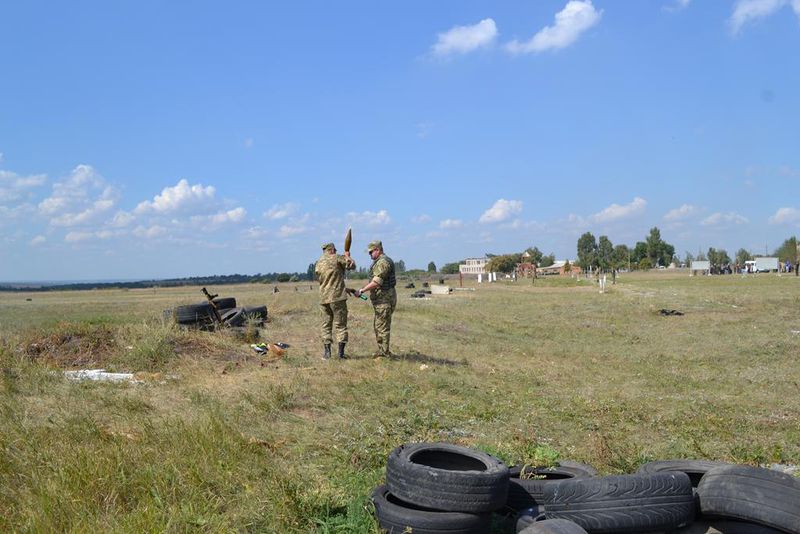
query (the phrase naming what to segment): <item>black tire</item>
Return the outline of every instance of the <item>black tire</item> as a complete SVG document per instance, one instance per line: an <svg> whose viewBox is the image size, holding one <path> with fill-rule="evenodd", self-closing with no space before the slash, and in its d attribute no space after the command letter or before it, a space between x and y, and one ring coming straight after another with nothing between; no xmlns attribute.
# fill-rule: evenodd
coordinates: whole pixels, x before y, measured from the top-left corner
<svg viewBox="0 0 800 534"><path fill-rule="evenodd" d="M245 323L246 317L244 312L244 308L234 308L225 312L221 316L222 323L234 327L241 326Z"/></svg>
<svg viewBox="0 0 800 534"><path fill-rule="evenodd" d="M553 467L536 467L516 465L509 467L510 478L518 478L531 475L542 476L546 478L548 474L553 473L552 479L580 478L595 477L599 475L598 471L591 465L581 463L568 460L561 460Z"/></svg>
<svg viewBox="0 0 800 534"><path fill-rule="evenodd" d="M244 307L244 312L247 317L263 321L267 319L267 308L264 304L263 306L249 307Z"/></svg>
<svg viewBox="0 0 800 534"><path fill-rule="evenodd" d="M575 478L588 478L597 476L598 472L592 466L566 460L553 467L540 467L514 466L509 468L510 474L509 489L506 507L511 510L517 512L534 507L541 503L544 486L552 483Z"/></svg>
<svg viewBox="0 0 800 534"><path fill-rule="evenodd" d="M639 532L674 529L691 523L695 509L690 479L685 473L677 472L626 475L566 480L555 484L545 485L542 499L545 517L549 519L561 518L576 522L589 532Z"/></svg>
<svg viewBox="0 0 800 534"><path fill-rule="evenodd" d="M793 533L800 533L800 480L790 475L776 471L748 466L735 465L715 468L706 473L697 489L703 514L747 521Z"/></svg>
<svg viewBox="0 0 800 534"><path fill-rule="evenodd" d="M391 493L403 500L423 507L445 511L479 513L495 511L504 506L507 500L509 480L508 468L499 460L483 452L447 443L414 443L399 446L388 455L386 483Z"/></svg>
<svg viewBox="0 0 800 534"><path fill-rule="evenodd" d="M458 512L445 512L432 510L405 502L392 494L385 485L379 485L373 492L371 498L375 508L375 513L381 528L390 534L400 534L410 532L417 534L487 534L491 527L491 514L474 514Z"/></svg>
<svg viewBox="0 0 800 534"><path fill-rule="evenodd" d="M782 531L777 530L764 526L752 523L736 521L711 520L709 521L697 521L686 527L674 531L670 534L781 534Z"/></svg>
<svg viewBox="0 0 800 534"><path fill-rule="evenodd" d="M224 310L231 309L236 307L236 299L232 297L220 297L212 299L214 304L218 310Z"/></svg>
<svg viewBox="0 0 800 534"><path fill-rule="evenodd" d="M587 534L587 531L579 525L571 521L563 519L549 519L551 520L535 521L528 526L521 530L517 530L518 534Z"/></svg>
<svg viewBox="0 0 800 534"><path fill-rule="evenodd" d="M183 324L189 324L206 322L212 319L212 307L208 302L199 304L179 306L174 309L176 322Z"/></svg>
<svg viewBox="0 0 800 534"><path fill-rule="evenodd" d="M654 461L641 465L636 473L651 474L661 472L672 472L677 471L686 473L690 478L693 487L697 487L703 475L710 470L719 467L733 465L725 462L702 460L666 460L662 461Z"/></svg>

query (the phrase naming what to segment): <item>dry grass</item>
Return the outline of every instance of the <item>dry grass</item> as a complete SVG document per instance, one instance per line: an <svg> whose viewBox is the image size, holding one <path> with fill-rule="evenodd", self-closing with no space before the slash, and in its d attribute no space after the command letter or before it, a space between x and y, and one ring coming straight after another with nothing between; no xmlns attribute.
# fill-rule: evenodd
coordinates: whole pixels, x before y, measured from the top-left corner
<svg viewBox="0 0 800 534"><path fill-rule="evenodd" d="M800 374L795 360L800 348L800 279L784 276L691 278L679 273L626 274L603 296L590 283L540 278L535 285L503 282L428 300L401 298L392 329L395 359L372 361L371 307L359 300L350 300L351 361L320 361L315 294L307 284L284 284L276 295L267 286L249 285L218 288L246 305L268 304L272 321L261 331L261 339L292 344L284 359L267 363L236 338L210 333L182 331L161 322L161 309L202 299L198 288L33 294L0 294L0 493L0 530L252 530L294 532L369 532L375 528L364 499L381 478L387 452L409 440L444 440L487 449L509 460L543 462L558 456L592 463L604 473L625 472L650 459L684 457L763 463L778 461L800 464ZM53 370L85 361L75 357L115 368L150 373L143 385L67 383ZM685 316L660 316L660 308L682 310ZM47 348L31 355L32 342Z"/></svg>

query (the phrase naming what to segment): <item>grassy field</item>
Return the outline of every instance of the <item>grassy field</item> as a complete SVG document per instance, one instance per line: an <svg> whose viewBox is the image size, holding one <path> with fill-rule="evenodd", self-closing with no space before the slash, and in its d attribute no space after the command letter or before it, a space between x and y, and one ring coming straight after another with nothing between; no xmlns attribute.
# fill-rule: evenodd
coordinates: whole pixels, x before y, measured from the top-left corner
<svg viewBox="0 0 800 534"><path fill-rule="evenodd" d="M183 331L162 321L163 308L203 300L199 288L0 294L0 531L129 531L378 532L367 500L372 488L382 480L387 452L404 441L446 441L482 448L510 462L546 463L558 458L587 462L606 474L630 472L652 459L700 458L752 463L800 463L800 278L778 275L699 277L665 271L623 275L604 295L592 283L556 278L479 285L426 301L406 298L413 290L401 290L392 341L395 358L374 360L370 304L350 299L350 360L323 362L317 334L316 292L307 284L281 284L277 295L265 284L208 288L245 305L268 305L271 317L260 338L292 345L282 360L267 362L253 352L246 341L221 333ZM140 384L117 384L65 381L60 370L95 367L139 373ZM661 308L681 310L684 316L661 316Z"/></svg>

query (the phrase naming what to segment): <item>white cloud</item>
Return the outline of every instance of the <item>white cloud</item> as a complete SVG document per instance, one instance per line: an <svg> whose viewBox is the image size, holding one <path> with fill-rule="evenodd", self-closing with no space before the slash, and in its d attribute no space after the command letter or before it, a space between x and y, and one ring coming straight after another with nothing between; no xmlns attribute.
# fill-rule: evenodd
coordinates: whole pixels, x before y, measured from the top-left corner
<svg viewBox="0 0 800 534"><path fill-rule="evenodd" d="M790 5L798 17L800 17L800 0L738 0L728 21L732 31L734 34L738 33L745 24L772 15L786 6Z"/></svg>
<svg viewBox="0 0 800 534"><path fill-rule="evenodd" d="M800 223L800 209L789 207L782 207L777 210L776 213L769 218L769 224L787 224Z"/></svg>
<svg viewBox="0 0 800 534"><path fill-rule="evenodd" d="M664 10L672 12L679 11L684 9L688 7L692 0L674 0L669 5L664 6Z"/></svg>
<svg viewBox="0 0 800 534"><path fill-rule="evenodd" d="M251 137L249 137L244 140L244 147L248 149L252 148L254 144L254 139Z"/></svg>
<svg viewBox="0 0 800 534"><path fill-rule="evenodd" d="M385 225L391 223L391 218L387 210L381 210L377 212L365 211L360 213L352 212L347 213L347 217L351 222L369 225Z"/></svg>
<svg viewBox="0 0 800 534"><path fill-rule="evenodd" d="M539 31L527 42L512 41L505 46L508 51L515 54L536 53L564 48L572 44L586 31L598 23L602 16L602 10L596 10L592 4L591 0L569 0L563 10L555 14L555 20L553 26L547 26Z"/></svg>
<svg viewBox="0 0 800 534"><path fill-rule="evenodd" d="M215 224L234 223L241 222L246 216L246 210L242 207L238 207L230 210L220 212L211 216L211 222Z"/></svg>
<svg viewBox="0 0 800 534"><path fill-rule="evenodd" d="M46 182L46 175L42 174L38 175L22 176L10 171L0 170L0 203L9 203L17 201L25 197L29 196L29 190L42 185Z"/></svg>
<svg viewBox="0 0 800 534"><path fill-rule="evenodd" d="M110 224L116 227L124 227L129 225L135 218L133 215L128 212L122 211L118 211L114 216Z"/></svg>
<svg viewBox="0 0 800 534"><path fill-rule="evenodd" d="M297 211L300 205L292 202L286 202L288 203L274 205L266 212L262 215L267 218L271 220L276 220L288 217Z"/></svg>
<svg viewBox="0 0 800 534"><path fill-rule="evenodd" d="M640 197L635 197L631 203L624 205L612 204L591 217L591 221L598 223L606 223L643 214L647 204L646 200Z"/></svg>
<svg viewBox="0 0 800 534"><path fill-rule="evenodd" d="M302 224L286 224L288 225L283 225L279 228L278 232L281 237L289 237L307 232L310 228Z"/></svg>
<svg viewBox="0 0 800 534"><path fill-rule="evenodd" d="M33 246L37 246L46 242L46 237L42 235L37 235L30 241L30 245Z"/></svg>
<svg viewBox="0 0 800 534"><path fill-rule="evenodd" d="M431 51L434 56L444 57L456 54L464 54L489 45L493 42L498 33L494 20L489 17L472 26L456 26L445 32L438 34L438 41L432 46Z"/></svg>
<svg viewBox="0 0 800 534"><path fill-rule="evenodd" d="M87 231L69 231L64 238L65 242L72 243L87 241L93 239L108 239L114 235L114 233L108 230L95 231L97 232Z"/></svg>
<svg viewBox="0 0 800 534"><path fill-rule="evenodd" d="M492 207L485 211L481 216L479 220L480 223L493 223L505 221L522 210L523 204L521 201L515 200L506 200L501 198L494 203Z"/></svg>
<svg viewBox="0 0 800 534"><path fill-rule="evenodd" d="M107 184L101 175L90 165L81 164L74 168L66 180L53 184L52 194L40 202L38 206L40 213L50 217L50 224L67 227L90 223L97 219L111 209L116 203L118 195L115 189Z"/></svg>
<svg viewBox="0 0 800 534"><path fill-rule="evenodd" d="M443 229L457 229L463 227L463 221L458 219L446 219L439 222L439 227Z"/></svg>
<svg viewBox="0 0 800 534"><path fill-rule="evenodd" d="M159 225L155 225L148 227L142 226L140 225L133 230L133 234L138 237L142 238L151 239L163 236L167 234L167 229L164 227Z"/></svg>
<svg viewBox="0 0 800 534"><path fill-rule="evenodd" d="M210 205L215 195L215 188L211 186L204 187L202 184L190 185L186 179L181 179L174 187L165 187L160 194L155 196L152 201L143 201L135 208L134 213L139 214L153 212L164 214L201 209Z"/></svg>
<svg viewBox="0 0 800 534"><path fill-rule="evenodd" d="M418 224L426 223L430 221L431 217L429 215L425 214L419 214L421 215L413 216L411 219L412 222Z"/></svg>
<svg viewBox="0 0 800 534"><path fill-rule="evenodd" d="M686 219L698 213L699 212L699 208L695 206L687 204L683 204L678 208L673 209L666 213L663 218L665 221L674 222Z"/></svg>
<svg viewBox="0 0 800 534"><path fill-rule="evenodd" d="M433 127L433 123L427 122L421 122L416 124L417 130L417 137L421 139L426 139L429 135Z"/></svg>
<svg viewBox="0 0 800 534"><path fill-rule="evenodd" d="M734 212L725 213L717 212L700 221L702 226L712 226L735 225L745 224L749 222L748 219Z"/></svg>

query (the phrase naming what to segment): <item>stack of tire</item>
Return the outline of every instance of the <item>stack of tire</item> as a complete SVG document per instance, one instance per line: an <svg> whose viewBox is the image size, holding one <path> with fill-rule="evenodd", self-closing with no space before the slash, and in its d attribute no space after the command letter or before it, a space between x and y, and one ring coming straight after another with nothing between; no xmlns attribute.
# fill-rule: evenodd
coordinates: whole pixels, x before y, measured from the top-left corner
<svg viewBox="0 0 800 534"><path fill-rule="evenodd" d="M800 533L800 479L779 471L720 462L680 460L650 462L642 466L636 474L600 477L592 466L564 460L549 468L507 467L499 460L483 452L446 443L416 443L403 445L389 453L385 484L374 489L372 499L379 524L387 533L444 534L477 534L490 532L493 513L508 516L517 515L516 532L525 534L636 533L652 532L694 534L739 534Z"/></svg>
<svg viewBox="0 0 800 534"><path fill-rule="evenodd" d="M216 307L223 324L232 327L244 326L248 319L254 321L258 324L262 324L267 318L267 306L245 307L237 307L235 298L231 297L213 298L214 307ZM165 311L165 315L169 315L180 325L203 328L213 326L215 319L211 303L207 301L201 303L179 306L172 310Z"/></svg>
<svg viewBox="0 0 800 534"><path fill-rule="evenodd" d="M510 470L499 460L483 452L447 443L414 443L402 445L389 453L386 471L386 484L376 487L371 496L380 527L390 534L412 533L419 534L486 534L491 530L492 512L501 510L507 503Z"/></svg>
<svg viewBox="0 0 800 534"><path fill-rule="evenodd" d="M782 532L800 534L800 479L778 471L749 466L707 461L672 460L645 463L636 474L599 477L578 475L574 478L541 482L541 492L531 496L537 505L521 512L517 524L517 532L526 534L547 533L555 534L661 532L692 534L765 534Z"/></svg>

